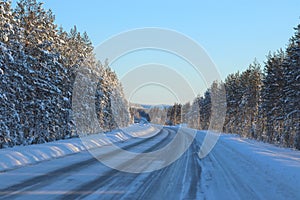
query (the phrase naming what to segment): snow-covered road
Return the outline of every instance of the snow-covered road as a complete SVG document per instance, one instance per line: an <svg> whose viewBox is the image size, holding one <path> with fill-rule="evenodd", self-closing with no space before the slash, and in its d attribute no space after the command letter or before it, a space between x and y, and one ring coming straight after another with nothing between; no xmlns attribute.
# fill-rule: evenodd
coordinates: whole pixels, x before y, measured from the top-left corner
<svg viewBox="0 0 300 200"><path fill-rule="evenodd" d="M180 199L185 198L196 199L200 188L200 171L198 159L195 155L196 150L196 146L193 144L184 155L174 163L165 168L153 172L143 173L128 173L109 168L90 155L87 151L57 159L46 161L33 165L24 167L6 172L0 173L0 199L74 199L78 198L95 199L138 199L158 199L162 198L167 199ZM157 150L163 147L171 141L176 134L176 129L169 128L165 128L156 135L146 138L133 138L125 142L117 143L124 149L136 152L148 152ZM101 148L106 152L102 156L112 159L118 160L120 152L106 150L106 146ZM131 164L132 160L125 160L121 165L127 165ZM193 183L193 187L189 186Z"/></svg>
<svg viewBox="0 0 300 200"><path fill-rule="evenodd" d="M289 199L293 200L300 199L300 152L289 149L281 148L268 144L247 139L243 139L238 136L223 134L219 139L217 144L207 157L200 161L202 167L201 184L204 199L272 199L285 200ZM197 136L198 141L202 141L203 133Z"/></svg>
<svg viewBox="0 0 300 200"><path fill-rule="evenodd" d="M282 148L250 140L242 139L233 135L222 135L212 152L206 157L200 160L197 155L200 146L206 133L198 131L196 139L188 149L179 159L169 166L153 172L141 173L128 173L109 168L96 159L87 151L29 165L0 173L0 199L173 199L300 199L300 152ZM168 144L176 135L176 128L166 127L156 135L149 133L150 137L135 137L115 144L126 150L134 152L151 152L160 149ZM128 160L122 158L122 152L109 149L110 145L101 146L102 158L116 160L119 166L135 165L140 158ZM147 162L144 166L136 166L146 168L152 166ZM187 133L185 137L191 137ZM184 144L185 138L181 138Z"/></svg>

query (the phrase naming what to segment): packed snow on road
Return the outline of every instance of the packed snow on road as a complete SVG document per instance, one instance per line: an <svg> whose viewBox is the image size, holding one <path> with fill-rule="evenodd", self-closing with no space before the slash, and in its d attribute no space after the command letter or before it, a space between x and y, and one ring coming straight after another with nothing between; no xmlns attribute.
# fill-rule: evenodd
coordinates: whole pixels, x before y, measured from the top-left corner
<svg viewBox="0 0 300 200"><path fill-rule="evenodd" d="M300 199L299 183L300 179L300 152L292 149L282 148L248 139L243 139L236 135L222 134L212 151L204 158L200 159L198 154L207 132L197 130L196 137L184 153L173 163L154 171L146 170L164 164L165 160L153 158L153 162L149 164L143 156L138 156L128 159L123 157L122 151L111 150L111 146L115 146L123 150L136 153L155 152L169 145L178 133L179 127L161 127L149 124L137 124L125 129L91 136L82 140L78 138L38 145L14 147L0 150L0 175L1 179L0 188L0 199L118 199ZM146 172L134 173L119 170L107 166L89 152L95 149L101 153L101 158L114 161L125 169L129 166L140 165L136 168L143 168ZM185 137L189 137L191 129L183 128L186 133ZM139 163L145 159L145 166Z"/></svg>

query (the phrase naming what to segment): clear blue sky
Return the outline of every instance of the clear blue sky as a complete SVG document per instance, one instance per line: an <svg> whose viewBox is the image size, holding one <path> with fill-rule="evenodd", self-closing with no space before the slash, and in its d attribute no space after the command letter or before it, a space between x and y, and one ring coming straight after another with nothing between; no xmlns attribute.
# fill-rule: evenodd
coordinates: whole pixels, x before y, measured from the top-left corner
<svg viewBox="0 0 300 200"><path fill-rule="evenodd" d="M51 8L56 16L56 23L63 26L67 31L75 24L81 32L86 30L95 46L112 36L124 31L137 28L148 27L161 27L175 30L184 34L192 38L200 44L208 53L218 68L223 79L230 73L245 69L255 58L262 64L269 51L274 51L280 48L284 48L288 41L294 32L293 28L300 22L300 0L290 0L284 1L280 0L253 0L245 1L241 0L231 1L211 0L177 1L173 0L129 1L116 1L88 0L84 1L72 0L43 0L46 8Z"/></svg>

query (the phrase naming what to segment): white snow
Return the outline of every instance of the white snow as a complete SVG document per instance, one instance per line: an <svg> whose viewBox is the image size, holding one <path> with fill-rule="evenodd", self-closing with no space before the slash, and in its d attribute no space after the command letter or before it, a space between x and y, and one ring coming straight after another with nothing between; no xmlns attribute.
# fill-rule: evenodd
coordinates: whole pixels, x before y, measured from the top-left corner
<svg viewBox="0 0 300 200"><path fill-rule="evenodd" d="M213 150L207 157L200 161L202 169L202 189L206 199L300 199L300 152L292 149L282 148L273 145L260 142L253 140L241 138L236 135L222 134ZM202 140L204 134L199 134L197 139Z"/></svg>
<svg viewBox="0 0 300 200"><path fill-rule="evenodd" d="M101 193L118 192L128 195L134 195L134 192L128 192L128 190L137 191L139 186L143 192L148 187L157 190L157 196L167 188L178 187L182 184L185 188L182 190L190 193L190 188L197 189L197 199L300 199L300 192L299 188L300 178L300 152L292 149L282 148L273 145L242 138L237 135L221 134L217 144L207 157L199 160L200 168L196 165L191 165L194 156L197 156L196 147L191 149L188 153L188 157L182 158L180 163L170 168L171 171L164 169L155 174L147 173L140 174L136 179L129 179L133 175L127 174L129 178L121 174L114 177L115 181L107 182L113 185L103 185L94 196L98 198ZM121 131L115 131L103 134L89 136L87 146L84 146L80 138L72 139L37 145L15 147L10 149L0 149L0 172L3 171L51 159L51 161L34 165L3 173L1 179L4 184L0 188L4 188L10 185L25 181L29 178L50 172L57 166L58 169L64 166L72 166L72 164L90 159L91 155L85 150L110 144L111 142L124 141L131 142L130 138L135 137L145 137L149 134L156 134L160 127L147 124L135 124ZM30 190L33 195L37 195L35 192L63 195L68 191L72 191L84 183L88 183L98 179L100 174L104 174L110 169L96 163L92 164L87 164L74 173L66 174L61 176L58 181L49 182L44 185L39 186L42 190L38 191ZM198 132L196 138L199 145L203 142L205 132ZM158 180L166 187L158 187L151 185L152 180ZM174 197L180 197L188 196L187 192L180 194L175 192L174 194L167 194ZM197 182L192 180L201 169L200 177L201 185ZM64 156L74 154L82 151L82 153L60 159L53 159ZM162 139L158 137L157 141L148 141L150 146ZM186 173L183 177L179 177L179 173L183 171ZM155 165L162 163L152 163Z"/></svg>
<svg viewBox="0 0 300 200"><path fill-rule="evenodd" d="M43 161L66 156L90 149L99 147L113 143L127 140L132 137L129 133L137 133L132 135L136 137L142 136L151 132L156 135L157 129L150 125L146 125L135 124L125 129L127 131L117 130L112 132L93 135L87 136L84 140L84 144L80 138L75 138L64 140L57 141L49 143L26 146L18 146L11 148L4 149L0 149L0 172L9 170L23 166L32 164Z"/></svg>
<svg viewBox="0 0 300 200"><path fill-rule="evenodd" d="M140 124L135 124L134 128L134 132L132 128L132 127L125 128L121 129L126 133L132 136L132 137L147 138L157 134L163 127L162 125L151 124L147 123L148 124L138 123Z"/></svg>

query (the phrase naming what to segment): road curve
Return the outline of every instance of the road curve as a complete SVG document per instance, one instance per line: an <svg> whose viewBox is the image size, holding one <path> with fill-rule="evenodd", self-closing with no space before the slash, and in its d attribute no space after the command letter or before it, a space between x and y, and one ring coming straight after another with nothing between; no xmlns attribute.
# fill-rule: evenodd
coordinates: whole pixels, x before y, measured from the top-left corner
<svg viewBox="0 0 300 200"><path fill-rule="evenodd" d="M35 165L25 167L0 174L0 199L99 199L198 199L200 192L200 182L201 170L199 160L196 153L198 148L196 143L193 143L188 149L179 159L169 166L153 172L143 173L128 173L109 168L94 158L87 152L83 152L70 156L40 163ZM172 128L163 128L160 133L148 138L136 138L126 142L117 144L127 151L140 152L148 152L155 151L167 145L176 135L176 129ZM110 159L117 158L120 152L114 151L102 155ZM125 166L132 161L126 159L120 164ZM187 133L186 137L190 137Z"/></svg>

